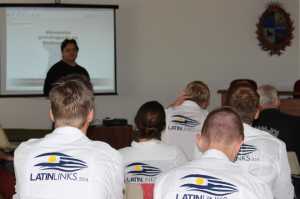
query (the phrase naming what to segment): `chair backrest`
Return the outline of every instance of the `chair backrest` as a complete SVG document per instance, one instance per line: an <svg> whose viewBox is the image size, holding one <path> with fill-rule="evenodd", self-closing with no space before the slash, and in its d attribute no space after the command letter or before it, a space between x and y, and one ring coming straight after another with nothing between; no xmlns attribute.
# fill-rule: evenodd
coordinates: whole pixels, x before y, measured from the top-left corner
<svg viewBox="0 0 300 199"><path fill-rule="evenodd" d="M295 98L300 98L300 80L297 80L294 85L293 92L294 99Z"/></svg>
<svg viewBox="0 0 300 199"><path fill-rule="evenodd" d="M125 194L125 199L153 199L154 184L142 184L126 183Z"/></svg>
<svg viewBox="0 0 300 199"><path fill-rule="evenodd" d="M252 86L253 86L254 89L257 90L257 85L256 81L255 81L251 79L237 79L233 80L230 84L229 88L230 88L239 84L248 84Z"/></svg>
<svg viewBox="0 0 300 199"><path fill-rule="evenodd" d="M0 129L0 149L10 149L15 147L9 142L9 141L3 129L1 127Z"/></svg>
<svg viewBox="0 0 300 199"><path fill-rule="evenodd" d="M296 153L293 151L289 151L288 154L288 159L291 170L291 174L294 175L300 175L300 168L298 159Z"/></svg>

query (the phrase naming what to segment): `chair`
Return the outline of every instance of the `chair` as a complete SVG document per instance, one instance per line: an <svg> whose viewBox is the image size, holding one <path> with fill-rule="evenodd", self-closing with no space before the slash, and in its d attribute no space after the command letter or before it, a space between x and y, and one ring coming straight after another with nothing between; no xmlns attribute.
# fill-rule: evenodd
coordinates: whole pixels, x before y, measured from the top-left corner
<svg viewBox="0 0 300 199"><path fill-rule="evenodd" d="M300 80L297 80L294 85L293 92L293 97L296 98L300 98Z"/></svg>
<svg viewBox="0 0 300 199"><path fill-rule="evenodd" d="M0 129L0 149L4 150L8 150L16 148L15 147L14 145L10 143L3 129L1 127Z"/></svg>
<svg viewBox="0 0 300 199"><path fill-rule="evenodd" d="M229 91L235 87L236 87L240 85L245 85L250 86L254 89L257 90L257 84L254 80L248 79L236 79L232 81L231 81L230 85L226 92L224 93L222 93L222 106L227 105L228 105L228 99L227 95Z"/></svg>
<svg viewBox="0 0 300 199"><path fill-rule="evenodd" d="M257 90L257 86L258 88L256 81L255 81L251 79L237 79L233 80L230 84L229 88L231 88L240 84L250 84L248 85L253 86L254 89Z"/></svg>
<svg viewBox="0 0 300 199"><path fill-rule="evenodd" d="M153 196L154 184L140 184L126 183L125 194L125 199L153 199Z"/></svg>
<svg viewBox="0 0 300 199"><path fill-rule="evenodd" d="M15 179L14 175L10 172L6 170L0 168L0 194L3 199L11 199L13 195L15 192Z"/></svg>
<svg viewBox="0 0 300 199"><path fill-rule="evenodd" d="M288 159L291 170L291 174L294 175L300 175L300 168L298 159L296 153L293 151L288 151Z"/></svg>

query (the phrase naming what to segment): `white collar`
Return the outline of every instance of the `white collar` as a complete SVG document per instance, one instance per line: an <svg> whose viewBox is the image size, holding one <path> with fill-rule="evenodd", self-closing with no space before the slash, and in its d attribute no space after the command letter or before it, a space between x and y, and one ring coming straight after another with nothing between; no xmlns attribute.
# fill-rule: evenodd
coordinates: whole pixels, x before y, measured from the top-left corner
<svg viewBox="0 0 300 199"><path fill-rule="evenodd" d="M210 149L206 151L203 154L201 159L204 158L210 158L219 159L229 161L231 160L221 151L216 149Z"/></svg>
<svg viewBox="0 0 300 199"><path fill-rule="evenodd" d="M131 144L132 147L142 148L143 147L153 147L153 145L156 145L161 143L161 141L156 139L151 139L151 140L140 142L133 141Z"/></svg>
<svg viewBox="0 0 300 199"><path fill-rule="evenodd" d="M181 104L184 106L196 107L202 109L197 103L191 100L186 100Z"/></svg>
<svg viewBox="0 0 300 199"><path fill-rule="evenodd" d="M54 131L46 136L46 138L50 138L60 136L60 137L62 136L63 138L59 140L56 141L62 143L66 142L69 142L73 140L76 140L81 138L85 138L87 139L86 135L79 129L74 127L68 126L62 126L64 127L59 127L55 129L54 130Z"/></svg>

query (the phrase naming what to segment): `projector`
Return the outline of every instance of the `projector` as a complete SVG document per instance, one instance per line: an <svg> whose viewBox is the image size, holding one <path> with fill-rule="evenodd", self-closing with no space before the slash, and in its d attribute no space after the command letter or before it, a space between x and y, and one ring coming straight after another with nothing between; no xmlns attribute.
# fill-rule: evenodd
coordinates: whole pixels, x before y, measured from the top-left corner
<svg viewBox="0 0 300 199"><path fill-rule="evenodd" d="M111 127L114 126L127 126L128 124L127 120L122 118L113 118L115 119L109 118L104 118L102 122L103 126Z"/></svg>

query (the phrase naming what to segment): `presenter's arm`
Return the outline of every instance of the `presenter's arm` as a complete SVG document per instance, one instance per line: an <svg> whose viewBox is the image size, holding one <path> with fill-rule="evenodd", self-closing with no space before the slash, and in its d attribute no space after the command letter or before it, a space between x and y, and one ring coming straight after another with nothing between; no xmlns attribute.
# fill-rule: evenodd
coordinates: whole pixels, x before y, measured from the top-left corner
<svg viewBox="0 0 300 199"><path fill-rule="evenodd" d="M48 97L51 87L52 83L54 82L54 78L53 75L54 75L52 71L50 70L52 69L50 69L47 74L44 82L43 90L43 94Z"/></svg>
<svg viewBox="0 0 300 199"><path fill-rule="evenodd" d="M86 79L91 80L90 77L89 73L88 72L85 68L83 68L84 70L84 75L88 78Z"/></svg>

